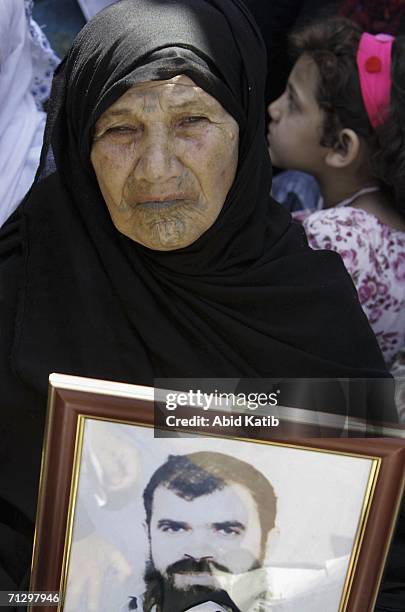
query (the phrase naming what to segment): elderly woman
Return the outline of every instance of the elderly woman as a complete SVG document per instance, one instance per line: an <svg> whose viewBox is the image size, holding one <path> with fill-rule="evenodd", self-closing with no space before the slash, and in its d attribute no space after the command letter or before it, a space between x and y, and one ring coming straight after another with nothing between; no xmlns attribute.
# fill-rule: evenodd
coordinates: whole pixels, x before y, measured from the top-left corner
<svg viewBox="0 0 405 612"><path fill-rule="evenodd" d="M385 375L382 356L357 299L355 290L338 254L309 250L302 229L292 223L289 214L269 198L271 174L263 127L264 115L262 103L266 60L258 29L241 0L123 0L99 13L80 33L54 80L38 179L23 204L2 230L0 241L0 368L3 436L1 492L7 512L3 532L18 534L19 553L1 537L9 588L23 579L22 569L30 551L23 541L30 533L34 516L48 377L51 371L150 385L156 377L368 377ZM50 151L57 169L47 174Z"/></svg>

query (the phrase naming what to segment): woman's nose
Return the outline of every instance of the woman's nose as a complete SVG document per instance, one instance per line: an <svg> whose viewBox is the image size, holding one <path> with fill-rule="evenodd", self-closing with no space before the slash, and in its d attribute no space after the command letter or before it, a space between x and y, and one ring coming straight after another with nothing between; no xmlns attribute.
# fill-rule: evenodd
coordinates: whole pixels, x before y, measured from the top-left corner
<svg viewBox="0 0 405 612"><path fill-rule="evenodd" d="M142 144L140 142L140 151L134 172L134 177L139 180L144 180L151 183L161 183L180 176L183 167L174 152L174 146L169 134L164 130L155 129L144 135Z"/></svg>

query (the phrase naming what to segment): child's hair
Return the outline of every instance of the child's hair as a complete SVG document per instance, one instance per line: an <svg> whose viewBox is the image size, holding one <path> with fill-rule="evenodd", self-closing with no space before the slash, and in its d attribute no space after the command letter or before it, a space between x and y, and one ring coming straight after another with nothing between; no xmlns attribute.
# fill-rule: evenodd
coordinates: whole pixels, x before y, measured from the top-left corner
<svg viewBox="0 0 405 612"><path fill-rule="evenodd" d="M359 26L345 18L334 18L308 25L292 34L290 38L293 53L296 58L304 53L312 58L319 70L319 81L317 95L317 100L325 115L321 144L330 147L337 145L339 132L345 128L353 129L366 143L370 152L370 158L373 172L396 209L405 217L405 36L397 37L392 45L391 100L388 117L384 124L375 129L371 126L362 97L356 59L357 52L362 32Z"/></svg>

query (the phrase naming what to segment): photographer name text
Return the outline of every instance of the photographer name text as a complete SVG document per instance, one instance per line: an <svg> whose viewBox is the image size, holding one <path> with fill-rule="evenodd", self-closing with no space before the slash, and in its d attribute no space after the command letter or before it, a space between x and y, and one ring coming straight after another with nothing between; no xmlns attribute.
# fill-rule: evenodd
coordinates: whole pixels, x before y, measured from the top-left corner
<svg viewBox="0 0 405 612"><path fill-rule="evenodd" d="M224 428L229 427L278 427L279 423L279 419L273 415L258 416L250 415L239 415L235 416L231 415L211 415L207 416L195 415L188 417L177 417L174 415L165 416L165 422L167 427L199 428L218 427Z"/></svg>

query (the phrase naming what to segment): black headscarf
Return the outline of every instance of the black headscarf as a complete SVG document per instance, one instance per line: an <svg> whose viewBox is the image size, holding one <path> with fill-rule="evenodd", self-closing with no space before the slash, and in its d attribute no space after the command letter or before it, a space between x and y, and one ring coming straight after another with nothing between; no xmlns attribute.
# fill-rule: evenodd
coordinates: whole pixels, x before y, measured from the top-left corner
<svg viewBox="0 0 405 612"><path fill-rule="evenodd" d="M45 392L49 372L54 371L151 385L155 377L191 377L366 376L383 375L385 364L358 302L355 289L338 255L331 252L315 252L308 248L302 228L293 223L287 211L270 199L271 168L264 137L263 94L266 65L264 47L257 27L241 0L123 0L102 11L81 31L54 78L40 171L35 185L21 207L25 264L12 357L14 371L31 386ZM172 252L152 251L116 231L102 197L89 158L95 122L105 110L135 83L169 78L183 73L218 100L237 121L241 132L238 172L218 219L195 243ZM56 172L43 178L50 144L55 158Z"/></svg>

